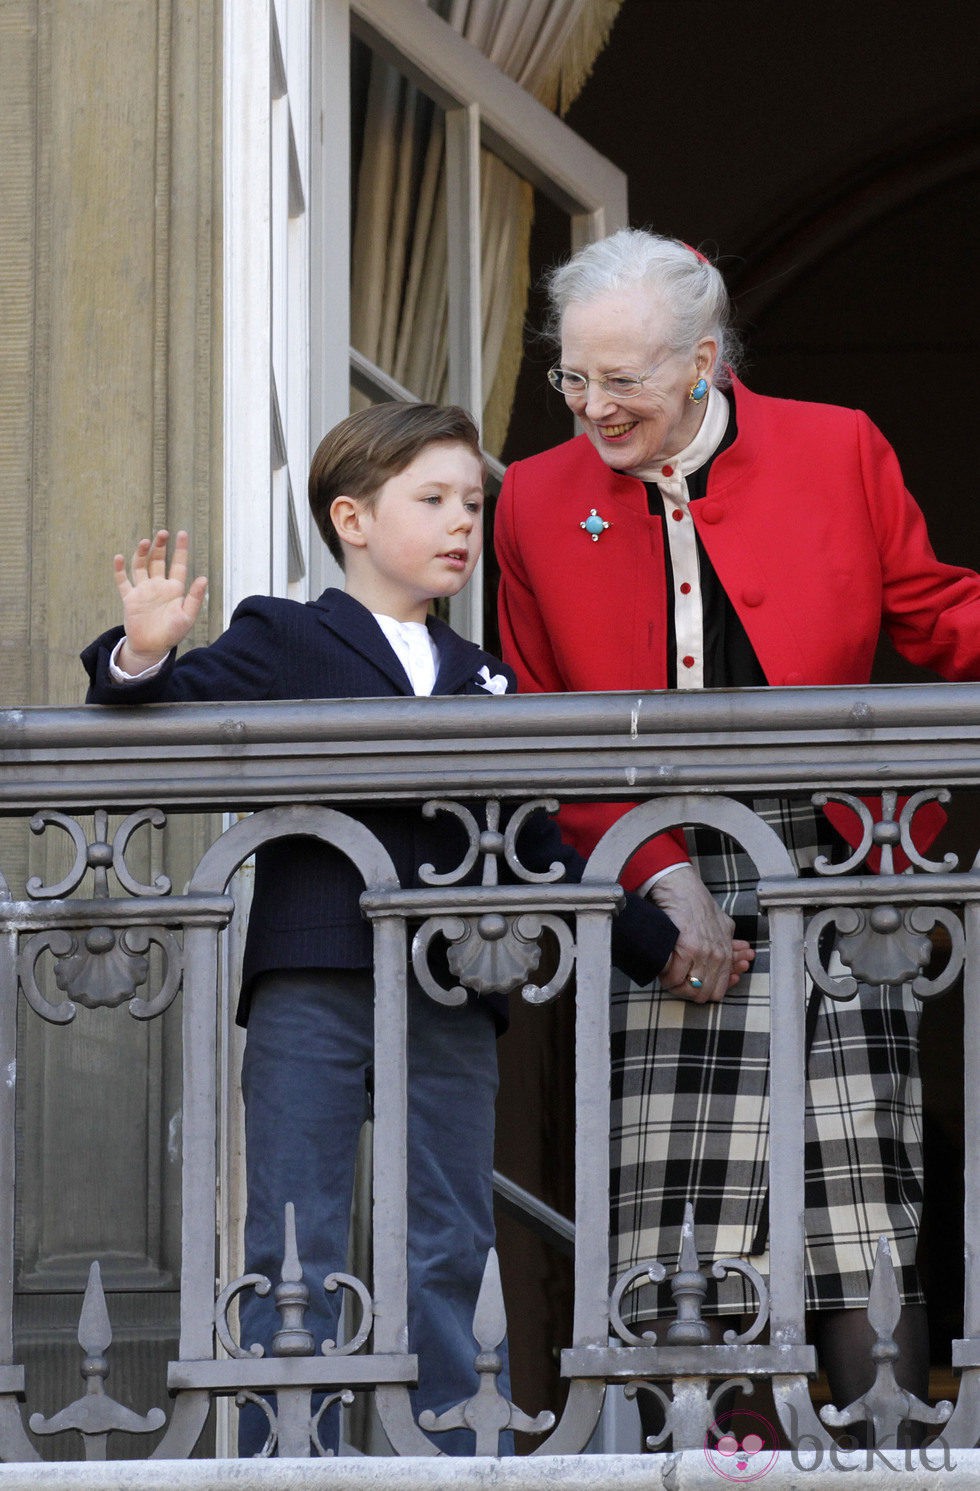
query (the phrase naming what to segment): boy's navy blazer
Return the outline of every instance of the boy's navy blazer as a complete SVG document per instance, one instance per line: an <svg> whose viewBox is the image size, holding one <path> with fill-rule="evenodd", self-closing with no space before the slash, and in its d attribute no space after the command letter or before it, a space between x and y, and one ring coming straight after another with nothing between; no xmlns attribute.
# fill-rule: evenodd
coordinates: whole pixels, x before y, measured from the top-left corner
<svg viewBox="0 0 980 1491"><path fill-rule="evenodd" d="M214 643L168 659L157 676L142 683L121 685L111 679L108 663L123 628L107 631L81 653L90 678L87 702L112 705L161 702L415 697L409 678L370 611L346 593L330 587L313 603L259 596L248 597L237 608L226 631ZM282 968L366 968L372 965L372 933L358 906L363 880L343 854L317 840L291 837L274 841L257 850L254 894L247 933L238 1019L245 1024L250 986L259 973ZM462 827L448 814L425 820L417 804L367 803L344 807L384 843L403 885L416 886L418 865L428 862L445 871L459 863L466 848ZM670 956L677 932L659 909L633 895L613 925L613 954L618 965L639 982L650 982ZM488 695L479 671L506 678L508 693L516 689L514 671L431 616L427 624L440 654L435 695ZM521 834L520 849L525 864L537 869L562 860L568 879L580 879L584 861L561 840L555 823L542 812L533 816ZM504 1002L492 1000L499 1018Z"/></svg>

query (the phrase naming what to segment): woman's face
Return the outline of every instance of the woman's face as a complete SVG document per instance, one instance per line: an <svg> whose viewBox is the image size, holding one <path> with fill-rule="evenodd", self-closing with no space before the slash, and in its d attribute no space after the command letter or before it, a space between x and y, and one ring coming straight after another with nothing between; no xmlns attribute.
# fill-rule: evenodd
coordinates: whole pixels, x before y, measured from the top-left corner
<svg viewBox="0 0 980 1491"><path fill-rule="evenodd" d="M588 302L569 304L561 323L561 367L590 378L586 392L565 397L603 461L615 469L629 471L653 467L682 450L694 437L704 416L705 402L693 403L688 394L700 375L710 381L718 348L713 340L704 340L688 353L668 351L669 319L661 301L646 288L640 286L606 293ZM603 391L597 380L612 374L626 374L646 379L638 396L618 400Z"/></svg>

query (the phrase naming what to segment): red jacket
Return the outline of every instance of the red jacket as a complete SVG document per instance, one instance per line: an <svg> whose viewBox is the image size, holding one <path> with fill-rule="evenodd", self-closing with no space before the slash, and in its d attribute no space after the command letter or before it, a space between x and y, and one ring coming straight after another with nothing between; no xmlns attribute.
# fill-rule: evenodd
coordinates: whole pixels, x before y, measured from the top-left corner
<svg viewBox="0 0 980 1491"><path fill-rule="evenodd" d="M848 685L868 682L882 624L900 653L950 679L980 679L980 575L939 561L932 550L920 510L906 489L895 453L871 421L858 410L760 396L734 383L738 438L711 466L706 493L690 510L702 543L772 685ZM584 435L514 465L506 473L497 509L495 536L501 571L499 614L503 658L515 668L522 691L546 692L659 689L666 686L666 594L661 521L650 516L643 482L609 469ZM564 832L585 855L629 804L573 804L562 810ZM683 855L660 838L636 855L624 883L633 886ZM610 525L596 542L579 526L593 508Z"/></svg>

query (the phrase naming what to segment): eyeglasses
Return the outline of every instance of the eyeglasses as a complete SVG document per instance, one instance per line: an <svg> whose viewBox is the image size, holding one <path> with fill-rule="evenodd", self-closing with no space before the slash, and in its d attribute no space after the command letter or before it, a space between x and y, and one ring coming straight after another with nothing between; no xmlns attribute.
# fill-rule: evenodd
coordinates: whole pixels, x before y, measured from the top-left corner
<svg viewBox="0 0 980 1491"><path fill-rule="evenodd" d="M585 395L590 384L595 384L608 396L616 400L630 399L638 396L656 369L641 377L622 374L616 374L593 378L556 366L548 370L547 377L551 385L567 398Z"/></svg>

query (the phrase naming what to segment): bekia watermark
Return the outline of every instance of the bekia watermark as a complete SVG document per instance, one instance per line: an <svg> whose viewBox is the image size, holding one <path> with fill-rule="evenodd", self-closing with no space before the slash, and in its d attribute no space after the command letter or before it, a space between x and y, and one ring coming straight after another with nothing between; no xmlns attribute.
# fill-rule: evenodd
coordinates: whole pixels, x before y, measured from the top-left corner
<svg viewBox="0 0 980 1491"><path fill-rule="evenodd" d="M940 1436L933 1437L916 1446L876 1445L862 1446L855 1437L846 1434L827 1446L814 1434L798 1431L797 1416L791 1405L787 1405L791 1444L788 1453L793 1467L801 1472L816 1471L826 1464L841 1472L884 1470L896 1472L943 1472L955 1469L949 1444ZM747 1484L761 1479L779 1462L780 1434L761 1414L740 1411L722 1415L711 1425L704 1443L705 1456L714 1471L724 1479L739 1484Z"/></svg>

